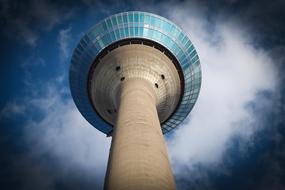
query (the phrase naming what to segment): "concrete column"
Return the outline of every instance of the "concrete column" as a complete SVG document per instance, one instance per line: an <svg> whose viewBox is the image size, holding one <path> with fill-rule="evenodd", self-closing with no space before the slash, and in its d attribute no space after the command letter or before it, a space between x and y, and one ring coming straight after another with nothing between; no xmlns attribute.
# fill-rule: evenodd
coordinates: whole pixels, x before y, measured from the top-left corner
<svg viewBox="0 0 285 190"><path fill-rule="evenodd" d="M121 96L117 122L115 127L113 133L105 184L105 189L110 190L175 190L175 183L169 162L166 148L161 130L156 108L156 98L154 90L150 83L142 79L130 79L122 82Z"/></svg>

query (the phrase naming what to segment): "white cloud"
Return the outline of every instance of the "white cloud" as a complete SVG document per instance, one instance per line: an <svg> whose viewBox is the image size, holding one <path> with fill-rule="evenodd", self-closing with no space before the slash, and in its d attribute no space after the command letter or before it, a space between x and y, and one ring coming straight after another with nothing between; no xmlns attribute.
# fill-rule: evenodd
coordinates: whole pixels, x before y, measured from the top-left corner
<svg viewBox="0 0 285 190"><path fill-rule="evenodd" d="M20 104L15 101L11 101L13 102L8 102L2 109L0 112L0 119L3 118L11 118L16 115L23 115L25 112L25 106Z"/></svg>
<svg viewBox="0 0 285 190"><path fill-rule="evenodd" d="M202 66L202 85L200 94L197 103L192 111L190 115L181 127L177 129L173 136L169 141L169 153L175 174L178 175L186 168L190 171L195 172L195 167L198 163L203 166L222 167L222 159L223 155L229 146L232 137L238 135L245 143L249 143L252 135L260 126L257 120L257 116L261 113L251 113L246 109L246 105L252 101L256 101L262 106L267 107L270 100L256 99L256 93L263 91L267 91L274 92L276 84L275 72L273 61L265 51L261 49L256 49L252 43L250 35L241 29L242 27L234 24L233 21L219 20L209 23L209 20L203 16L203 10L200 14L197 9L186 9L182 7L190 7L183 5L171 6L171 10L167 10L171 20L181 26L188 35L196 48L199 55ZM225 172L221 168L218 172Z"/></svg>
<svg viewBox="0 0 285 190"><path fill-rule="evenodd" d="M45 95L40 97L33 98L25 102L25 106L28 110L31 106L33 110L37 110L38 114L44 116L39 119L34 119L30 118L28 123L24 125L26 142L30 149L28 152L30 160L29 163L30 170L36 171L34 173L30 173L28 178L25 179L25 186L35 189L38 187L42 189L48 189L56 185L56 181L62 177L71 179L79 175L93 187L100 189L102 189L110 145L110 139L90 125L81 115L73 103L72 99L63 100L61 96L63 95L59 89L63 87L57 87L56 83L48 83L46 86ZM42 165L46 156L50 156L57 165L57 167L53 169L53 174L49 174L41 170L50 166L47 164ZM43 183L33 183L35 179L43 179L47 174L49 177L47 185L43 187ZM38 161L30 161L34 159Z"/></svg>
<svg viewBox="0 0 285 190"><path fill-rule="evenodd" d="M58 41L60 53L60 58L61 62L62 62L69 58L71 53L70 50L70 44L69 46L71 39L71 29L73 28L69 27L68 28L60 30L58 36Z"/></svg>

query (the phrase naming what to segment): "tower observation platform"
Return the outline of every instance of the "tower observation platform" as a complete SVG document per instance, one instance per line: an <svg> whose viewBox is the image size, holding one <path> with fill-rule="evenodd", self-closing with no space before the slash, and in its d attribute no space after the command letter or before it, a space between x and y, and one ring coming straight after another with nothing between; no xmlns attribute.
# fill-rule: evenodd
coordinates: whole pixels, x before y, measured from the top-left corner
<svg viewBox="0 0 285 190"><path fill-rule="evenodd" d="M151 190L158 189L175 189L175 184L168 158L165 144L162 135L174 129L188 116L196 101L201 87L201 71L199 58L193 44L180 28L170 21L160 16L144 12L132 11L134 12L125 12L113 15L103 20L90 29L81 39L73 53L70 68L70 86L72 96L77 107L86 120L96 128L108 136L112 136L112 141L105 181L105 189L146 189Z"/></svg>

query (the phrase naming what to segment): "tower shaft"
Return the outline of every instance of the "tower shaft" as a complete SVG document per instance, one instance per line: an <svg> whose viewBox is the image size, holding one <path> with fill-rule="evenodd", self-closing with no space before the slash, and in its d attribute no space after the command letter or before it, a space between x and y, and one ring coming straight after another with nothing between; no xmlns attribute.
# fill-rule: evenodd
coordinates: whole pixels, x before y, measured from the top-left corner
<svg viewBox="0 0 285 190"><path fill-rule="evenodd" d="M106 174L105 189L110 190L169 190L175 189L175 184L168 158L166 146L164 141L156 108L156 96L153 88L150 83L142 79L137 79L133 78L122 82L120 93L120 104L118 112L117 121L113 131L112 140L108 164L108 168Z"/></svg>

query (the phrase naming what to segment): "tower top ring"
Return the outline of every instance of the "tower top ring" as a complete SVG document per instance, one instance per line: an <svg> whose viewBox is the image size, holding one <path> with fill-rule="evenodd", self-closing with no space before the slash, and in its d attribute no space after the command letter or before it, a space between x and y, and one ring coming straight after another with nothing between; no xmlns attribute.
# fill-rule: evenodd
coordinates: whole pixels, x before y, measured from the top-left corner
<svg viewBox="0 0 285 190"><path fill-rule="evenodd" d="M69 77L71 93L77 107L86 120L96 128L106 134L109 134L112 130L112 126L104 121L94 110L88 96L88 74L92 64L98 55L113 44L119 41L129 39L145 39L161 45L171 53L176 59L181 69L184 80L183 92L181 100L175 111L161 126L163 134L173 129L181 123L185 119L192 109L197 99L200 90L201 82L201 70L199 58L193 45L187 35L176 25L167 19L157 15L145 12L131 11L116 14L106 18L91 28L81 39L74 51L72 56Z"/></svg>

